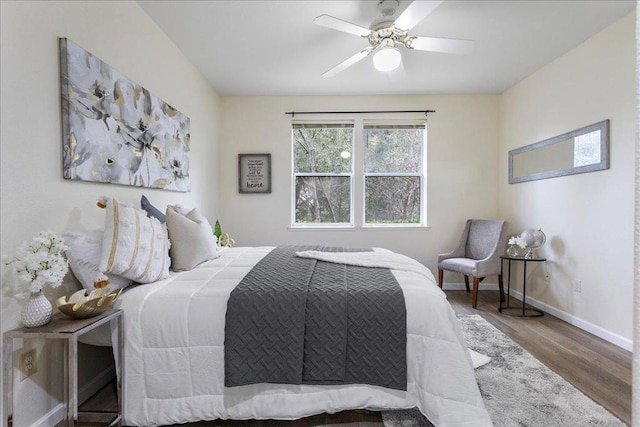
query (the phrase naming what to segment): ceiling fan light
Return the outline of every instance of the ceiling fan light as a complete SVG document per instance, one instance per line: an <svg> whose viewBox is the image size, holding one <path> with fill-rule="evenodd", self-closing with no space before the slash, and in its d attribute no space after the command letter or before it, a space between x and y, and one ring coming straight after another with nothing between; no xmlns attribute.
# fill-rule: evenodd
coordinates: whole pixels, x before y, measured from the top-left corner
<svg viewBox="0 0 640 427"><path fill-rule="evenodd" d="M376 70L384 72L388 72L394 70L400 66L401 60L401 54L399 50L394 47L388 46L389 47L384 47L374 54L373 59L373 63Z"/></svg>

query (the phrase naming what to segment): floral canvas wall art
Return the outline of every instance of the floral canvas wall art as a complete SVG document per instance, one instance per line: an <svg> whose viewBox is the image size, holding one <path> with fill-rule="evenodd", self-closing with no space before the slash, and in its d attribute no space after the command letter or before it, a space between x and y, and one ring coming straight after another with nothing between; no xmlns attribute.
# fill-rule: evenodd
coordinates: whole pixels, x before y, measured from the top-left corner
<svg viewBox="0 0 640 427"><path fill-rule="evenodd" d="M189 162L190 142L190 119L136 83L132 81L93 55L66 38L60 38L59 42L60 48L63 148L63 173L65 179L100 182L162 189L185 192L190 190Z"/></svg>

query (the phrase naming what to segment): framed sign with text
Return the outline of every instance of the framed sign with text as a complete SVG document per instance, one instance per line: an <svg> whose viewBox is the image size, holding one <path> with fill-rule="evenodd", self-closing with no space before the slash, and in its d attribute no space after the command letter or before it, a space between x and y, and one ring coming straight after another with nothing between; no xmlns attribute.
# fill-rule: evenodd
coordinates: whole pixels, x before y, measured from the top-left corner
<svg viewBox="0 0 640 427"><path fill-rule="evenodd" d="M239 154L239 193L271 193L271 154Z"/></svg>

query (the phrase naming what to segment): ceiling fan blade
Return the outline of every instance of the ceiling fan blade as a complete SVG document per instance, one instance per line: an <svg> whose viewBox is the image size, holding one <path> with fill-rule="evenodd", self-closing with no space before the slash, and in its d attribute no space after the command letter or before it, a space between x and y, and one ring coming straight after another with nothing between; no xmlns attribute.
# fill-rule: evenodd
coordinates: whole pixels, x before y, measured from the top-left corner
<svg viewBox="0 0 640 427"><path fill-rule="evenodd" d="M414 0L395 21L395 26L402 30L410 30L420 22L443 2L443 0L433 1Z"/></svg>
<svg viewBox="0 0 640 427"><path fill-rule="evenodd" d="M373 47L369 47L362 50L339 64L322 74L322 78L327 78L332 77L351 66L368 56L375 48Z"/></svg>
<svg viewBox="0 0 640 427"><path fill-rule="evenodd" d="M340 31L364 37L367 37L371 32L370 30L352 23L336 18L332 16L323 14L315 18L313 22L315 24Z"/></svg>
<svg viewBox="0 0 640 427"><path fill-rule="evenodd" d="M474 43L473 41L469 40L429 37L416 37L411 40L410 45L411 48L417 50L429 51L446 53L463 54L470 52Z"/></svg>

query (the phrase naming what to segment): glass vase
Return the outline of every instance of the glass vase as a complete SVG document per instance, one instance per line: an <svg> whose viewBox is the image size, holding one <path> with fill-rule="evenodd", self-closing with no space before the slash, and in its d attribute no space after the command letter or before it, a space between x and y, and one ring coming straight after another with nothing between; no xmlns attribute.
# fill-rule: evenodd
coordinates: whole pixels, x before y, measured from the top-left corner
<svg viewBox="0 0 640 427"><path fill-rule="evenodd" d="M506 251L507 256L512 257L518 257L519 253L519 252L516 246L514 245L509 245Z"/></svg>
<svg viewBox="0 0 640 427"><path fill-rule="evenodd" d="M29 298L22 307L21 318L22 325L28 328L32 328L46 325L52 319L52 305L48 299L44 295L41 290L38 292L32 292Z"/></svg>

